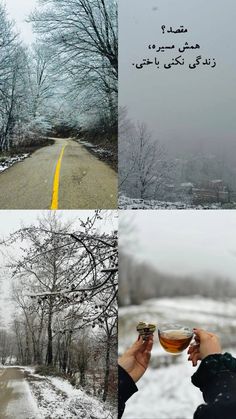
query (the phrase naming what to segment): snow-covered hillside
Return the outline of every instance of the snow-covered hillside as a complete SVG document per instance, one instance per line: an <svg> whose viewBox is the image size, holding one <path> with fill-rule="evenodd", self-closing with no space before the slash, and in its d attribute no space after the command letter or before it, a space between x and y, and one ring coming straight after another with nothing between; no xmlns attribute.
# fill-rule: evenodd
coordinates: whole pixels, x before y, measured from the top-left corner
<svg viewBox="0 0 236 419"><path fill-rule="evenodd" d="M186 351L179 356L173 356L166 353L161 347L156 334L155 333L154 346L151 362L151 366L148 371L138 384L139 391L127 403L124 419L192 419L196 407L203 402L200 391L191 384L191 375L197 370L188 363ZM136 339L137 335L135 328L137 323L142 320L155 323L170 322L176 322L191 327L198 326L217 333L221 338L224 350L236 355L236 300L217 301L200 297L189 298L155 299L146 301L140 306L122 307L119 313L119 352L121 353Z"/></svg>
<svg viewBox="0 0 236 419"><path fill-rule="evenodd" d="M195 209L199 210L206 209L218 209L222 208L220 203L200 205L194 205L188 204L184 202L171 202L151 200L130 198L124 196L120 196L119 199L119 208L122 209L137 209L135 210L142 209L166 209L170 210L177 209Z"/></svg>

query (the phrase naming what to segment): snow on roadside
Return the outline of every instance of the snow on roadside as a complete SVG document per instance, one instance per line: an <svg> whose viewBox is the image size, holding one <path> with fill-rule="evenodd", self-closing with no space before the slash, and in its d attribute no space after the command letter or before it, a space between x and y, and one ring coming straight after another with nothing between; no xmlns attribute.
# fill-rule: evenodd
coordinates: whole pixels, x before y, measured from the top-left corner
<svg viewBox="0 0 236 419"><path fill-rule="evenodd" d="M24 160L30 156L30 154L28 153L25 154L17 155L13 157L6 157L5 159L1 158L0 161L0 173L5 171L11 167L15 164L20 162Z"/></svg>
<svg viewBox="0 0 236 419"><path fill-rule="evenodd" d="M80 139L80 144L86 147L91 149L93 152L103 156L111 156L113 155L112 151L108 150L102 148L98 145L93 144L87 141L81 140Z"/></svg>
<svg viewBox="0 0 236 419"><path fill-rule="evenodd" d="M220 209L221 205L220 203L200 205L194 205L188 204L184 202L172 202L152 200L142 199L129 198L125 196L121 195L119 198L119 209L132 209L136 210L143 209L163 209L168 210L183 209L194 209L198 210L209 209Z"/></svg>
<svg viewBox="0 0 236 419"><path fill-rule="evenodd" d="M66 394L71 401L71 405L72 405L76 408L84 409L90 413L88 417L102 419L108 418L112 419L111 413L104 409L103 405L98 400L87 395L82 391L74 388L69 382L60 378L53 377L49 379L55 387Z"/></svg>
<svg viewBox="0 0 236 419"><path fill-rule="evenodd" d="M80 144L84 145L84 146L89 148L93 148L95 146L93 144L87 141L84 141L80 140Z"/></svg>
<svg viewBox="0 0 236 419"><path fill-rule="evenodd" d="M56 419L60 418L67 419L73 419L77 418L84 419L111 419L115 418L110 411L105 408L101 402L94 398L87 395L82 391L74 388L68 381L61 378L40 376L32 373L32 369L27 367L25 371L28 375L28 380L30 384L32 392L38 403L38 408L42 418L47 419Z"/></svg>

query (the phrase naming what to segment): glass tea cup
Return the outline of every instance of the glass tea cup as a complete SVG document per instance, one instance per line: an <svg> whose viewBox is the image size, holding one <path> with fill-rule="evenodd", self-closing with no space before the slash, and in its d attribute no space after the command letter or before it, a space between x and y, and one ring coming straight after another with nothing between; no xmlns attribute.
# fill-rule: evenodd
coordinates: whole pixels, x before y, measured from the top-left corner
<svg viewBox="0 0 236 419"><path fill-rule="evenodd" d="M161 345L165 351L173 355L179 355L183 350L187 349L194 335L192 331L187 327L176 324L162 324L158 329L158 334Z"/></svg>

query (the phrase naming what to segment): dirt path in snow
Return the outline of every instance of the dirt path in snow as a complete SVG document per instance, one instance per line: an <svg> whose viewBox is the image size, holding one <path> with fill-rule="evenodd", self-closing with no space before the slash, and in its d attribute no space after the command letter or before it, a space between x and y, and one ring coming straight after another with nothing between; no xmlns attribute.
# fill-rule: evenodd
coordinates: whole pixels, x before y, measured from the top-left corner
<svg viewBox="0 0 236 419"><path fill-rule="evenodd" d="M22 162L17 164L0 174L0 209L51 209L53 191L55 185L54 180L55 171L64 145L65 147L61 162L59 181L58 204L58 209L93 209L97 208L108 209L117 208L117 175L114 170L91 154L81 145L70 139L55 139L55 144L37 150L33 155Z"/></svg>
<svg viewBox="0 0 236 419"><path fill-rule="evenodd" d="M32 395L28 384L25 379L23 371L18 368L7 368L3 369L0 369L0 419L32 419L38 417L37 412L37 406Z"/></svg>

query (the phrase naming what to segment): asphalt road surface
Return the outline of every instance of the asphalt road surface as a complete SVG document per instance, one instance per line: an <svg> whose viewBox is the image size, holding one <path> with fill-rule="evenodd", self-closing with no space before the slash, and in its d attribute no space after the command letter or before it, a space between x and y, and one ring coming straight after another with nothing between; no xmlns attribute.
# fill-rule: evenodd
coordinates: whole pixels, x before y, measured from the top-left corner
<svg viewBox="0 0 236 419"><path fill-rule="evenodd" d="M42 148L38 150L22 162L16 164L4 172L0 174L0 209L112 209L117 208L117 173L105 163L101 161L91 154L81 145L70 139L56 139L53 145Z"/></svg>
<svg viewBox="0 0 236 419"><path fill-rule="evenodd" d="M38 417L37 410L37 406L31 394L29 386L26 380L25 380L23 371L18 368L7 368L5 369L0 369L0 419L34 419Z"/></svg>

